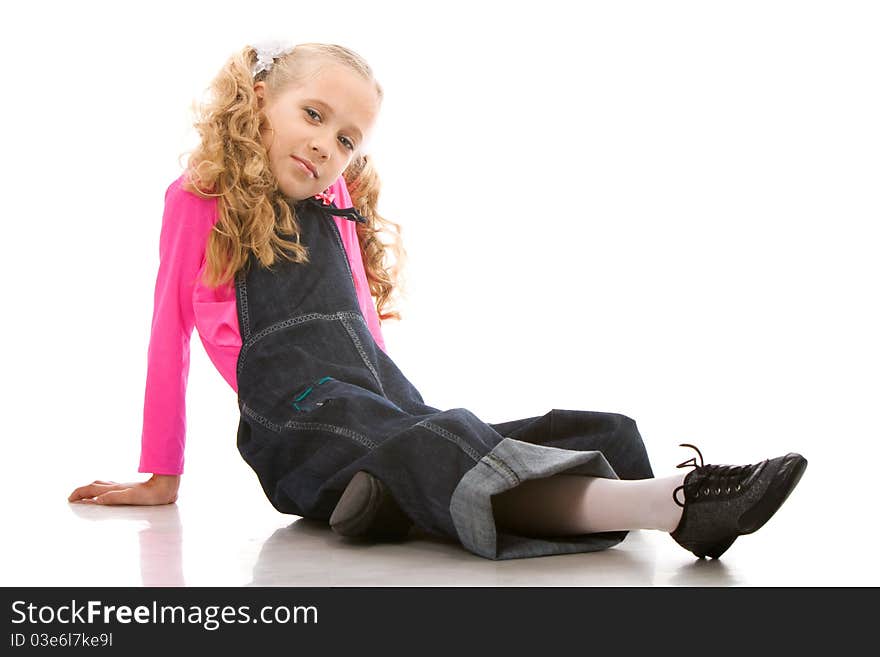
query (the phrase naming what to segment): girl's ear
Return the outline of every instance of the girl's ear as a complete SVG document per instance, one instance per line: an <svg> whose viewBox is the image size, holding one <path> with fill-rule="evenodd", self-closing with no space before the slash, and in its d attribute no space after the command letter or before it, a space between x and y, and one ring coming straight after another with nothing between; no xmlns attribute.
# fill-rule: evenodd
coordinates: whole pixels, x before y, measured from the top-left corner
<svg viewBox="0 0 880 657"><path fill-rule="evenodd" d="M265 83L264 81L258 81L254 86L254 90L257 97L258 109L262 109L264 103Z"/></svg>

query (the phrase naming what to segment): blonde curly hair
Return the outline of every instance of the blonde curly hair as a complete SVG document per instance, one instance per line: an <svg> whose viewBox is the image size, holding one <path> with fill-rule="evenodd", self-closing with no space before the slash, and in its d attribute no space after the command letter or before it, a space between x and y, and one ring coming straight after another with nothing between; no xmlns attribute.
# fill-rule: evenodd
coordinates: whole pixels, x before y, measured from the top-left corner
<svg viewBox="0 0 880 657"><path fill-rule="evenodd" d="M210 100L194 108L196 115L195 127L201 138L199 145L190 153L187 164L188 190L202 197L218 199L218 218L209 237L206 249L206 268L202 283L212 287L229 283L239 270L246 267L249 253L253 252L263 266L270 267L278 256L299 263L308 263L308 248L299 243L299 225L293 207L285 199L269 166L268 155L260 137L260 129L266 125L265 115L260 111L253 84L264 79L270 95L279 94L290 85L302 81L321 63L329 59L347 66L374 84L380 104L384 94L367 63L355 52L336 44L304 43L275 61L271 69L251 76L257 56L253 47L247 46L229 59L211 83ZM380 180L369 156L360 152L342 173L353 205L368 221L355 226L370 292L376 301L379 320L402 318L399 311L386 309L395 291L400 292L406 252L402 245L400 225L382 217L377 210ZM379 233L393 227L392 241L387 245L379 239ZM393 255L394 263L386 263L387 255ZM284 240L284 235L293 237L293 241Z"/></svg>

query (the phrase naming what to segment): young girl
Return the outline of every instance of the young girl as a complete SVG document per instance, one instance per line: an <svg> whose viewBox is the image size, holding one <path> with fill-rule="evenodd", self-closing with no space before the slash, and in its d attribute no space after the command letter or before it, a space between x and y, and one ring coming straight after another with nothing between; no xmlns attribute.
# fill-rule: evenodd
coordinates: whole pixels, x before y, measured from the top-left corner
<svg viewBox="0 0 880 657"><path fill-rule="evenodd" d="M398 238L390 247L376 237L389 224L377 211L379 181L365 150L384 95L365 60L341 46L309 43L290 48L278 43L246 48L230 59L212 84L213 95L197 123L202 142L190 157L187 170L166 192L146 389L140 472L154 473L147 482L123 484L99 480L75 490L68 500L107 504L163 504L175 502L183 466L185 422L184 402L192 327L196 326L210 358L238 395L240 416L236 445L279 512L327 521L337 534L377 540L403 539L413 525L431 534L452 538L474 553L493 560L599 550L618 544L631 529L660 529L699 557L719 557L739 535L752 533L769 520L797 484L808 462L795 452L747 466L707 465L692 458L677 467L694 466L689 473L656 478L634 420L618 413L553 409L543 415L490 425L465 408L431 408L385 352L378 320L400 315L385 311L400 267L385 268L386 249L403 254Z"/></svg>

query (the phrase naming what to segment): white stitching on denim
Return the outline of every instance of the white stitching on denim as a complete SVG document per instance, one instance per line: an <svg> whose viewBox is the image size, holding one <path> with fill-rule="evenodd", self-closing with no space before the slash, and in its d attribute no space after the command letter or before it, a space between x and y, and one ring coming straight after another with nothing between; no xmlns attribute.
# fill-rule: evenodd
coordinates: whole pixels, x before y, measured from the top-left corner
<svg viewBox="0 0 880 657"><path fill-rule="evenodd" d="M361 342L353 328L344 318L340 316L339 319L350 336L363 361L373 375L376 381L383 398L386 395L380 378L377 371L374 366L370 361L362 346Z"/></svg>
<svg viewBox="0 0 880 657"><path fill-rule="evenodd" d="M249 318L246 282L243 272L239 272L239 294L241 305L241 313L243 320L243 327L244 338L247 339L250 333Z"/></svg>
<svg viewBox="0 0 880 657"><path fill-rule="evenodd" d="M298 428L315 429L327 431L345 436L363 445L369 449L375 448L378 444L365 436L348 428L324 423L310 422L303 422L292 420L284 424L284 428Z"/></svg>
<svg viewBox="0 0 880 657"><path fill-rule="evenodd" d="M298 324L314 320L332 320L334 321L343 317L357 316L358 313L351 311L340 311L330 314L313 312L300 315L277 322L262 330L248 339L242 346L240 351L237 368L237 373L240 374L247 354L256 343L268 335L282 329Z"/></svg>
<svg viewBox="0 0 880 657"><path fill-rule="evenodd" d="M358 314L352 311L338 311L332 314L313 312L300 315L277 322L262 330L251 338L246 346L250 348L258 341L270 334L277 331L299 323L316 319L335 320L345 316L353 316Z"/></svg>
<svg viewBox="0 0 880 657"><path fill-rule="evenodd" d="M457 435L427 420L422 420L413 426L421 426L439 435L456 444L469 456L477 463L480 459L479 454L463 440Z"/></svg>
<svg viewBox="0 0 880 657"><path fill-rule="evenodd" d="M324 423L310 422L303 422L292 420L287 422L282 426L272 422L243 403L242 408L242 412L273 432L279 433L283 433L284 429L291 428L296 428L315 429L329 432L345 436L362 445L369 449L375 448L378 444L365 436L348 428Z"/></svg>
<svg viewBox="0 0 880 657"><path fill-rule="evenodd" d="M520 479L516 473L503 461L496 456L488 452L484 458L490 463L494 469L503 475L507 476L514 485L519 485Z"/></svg>
<svg viewBox="0 0 880 657"><path fill-rule="evenodd" d="M282 427L272 422L255 411L246 405L242 405L242 412L252 418L265 427L277 433L282 433Z"/></svg>

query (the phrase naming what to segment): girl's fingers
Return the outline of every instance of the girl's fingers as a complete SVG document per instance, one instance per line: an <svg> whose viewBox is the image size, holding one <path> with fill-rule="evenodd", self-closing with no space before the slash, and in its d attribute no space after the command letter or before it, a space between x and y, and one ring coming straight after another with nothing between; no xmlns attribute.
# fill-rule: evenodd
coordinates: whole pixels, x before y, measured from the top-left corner
<svg viewBox="0 0 880 657"><path fill-rule="evenodd" d="M113 486L117 487L120 485L110 482L95 482L95 483L80 487L73 491L68 498L68 501L75 501L82 498L90 498L100 494L106 492L108 487Z"/></svg>
<svg viewBox="0 0 880 657"><path fill-rule="evenodd" d="M92 485L76 488L69 496L67 500L71 502L76 501L82 498L91 497L97 494L93 492L89 494L93 489Z"/></svg>

